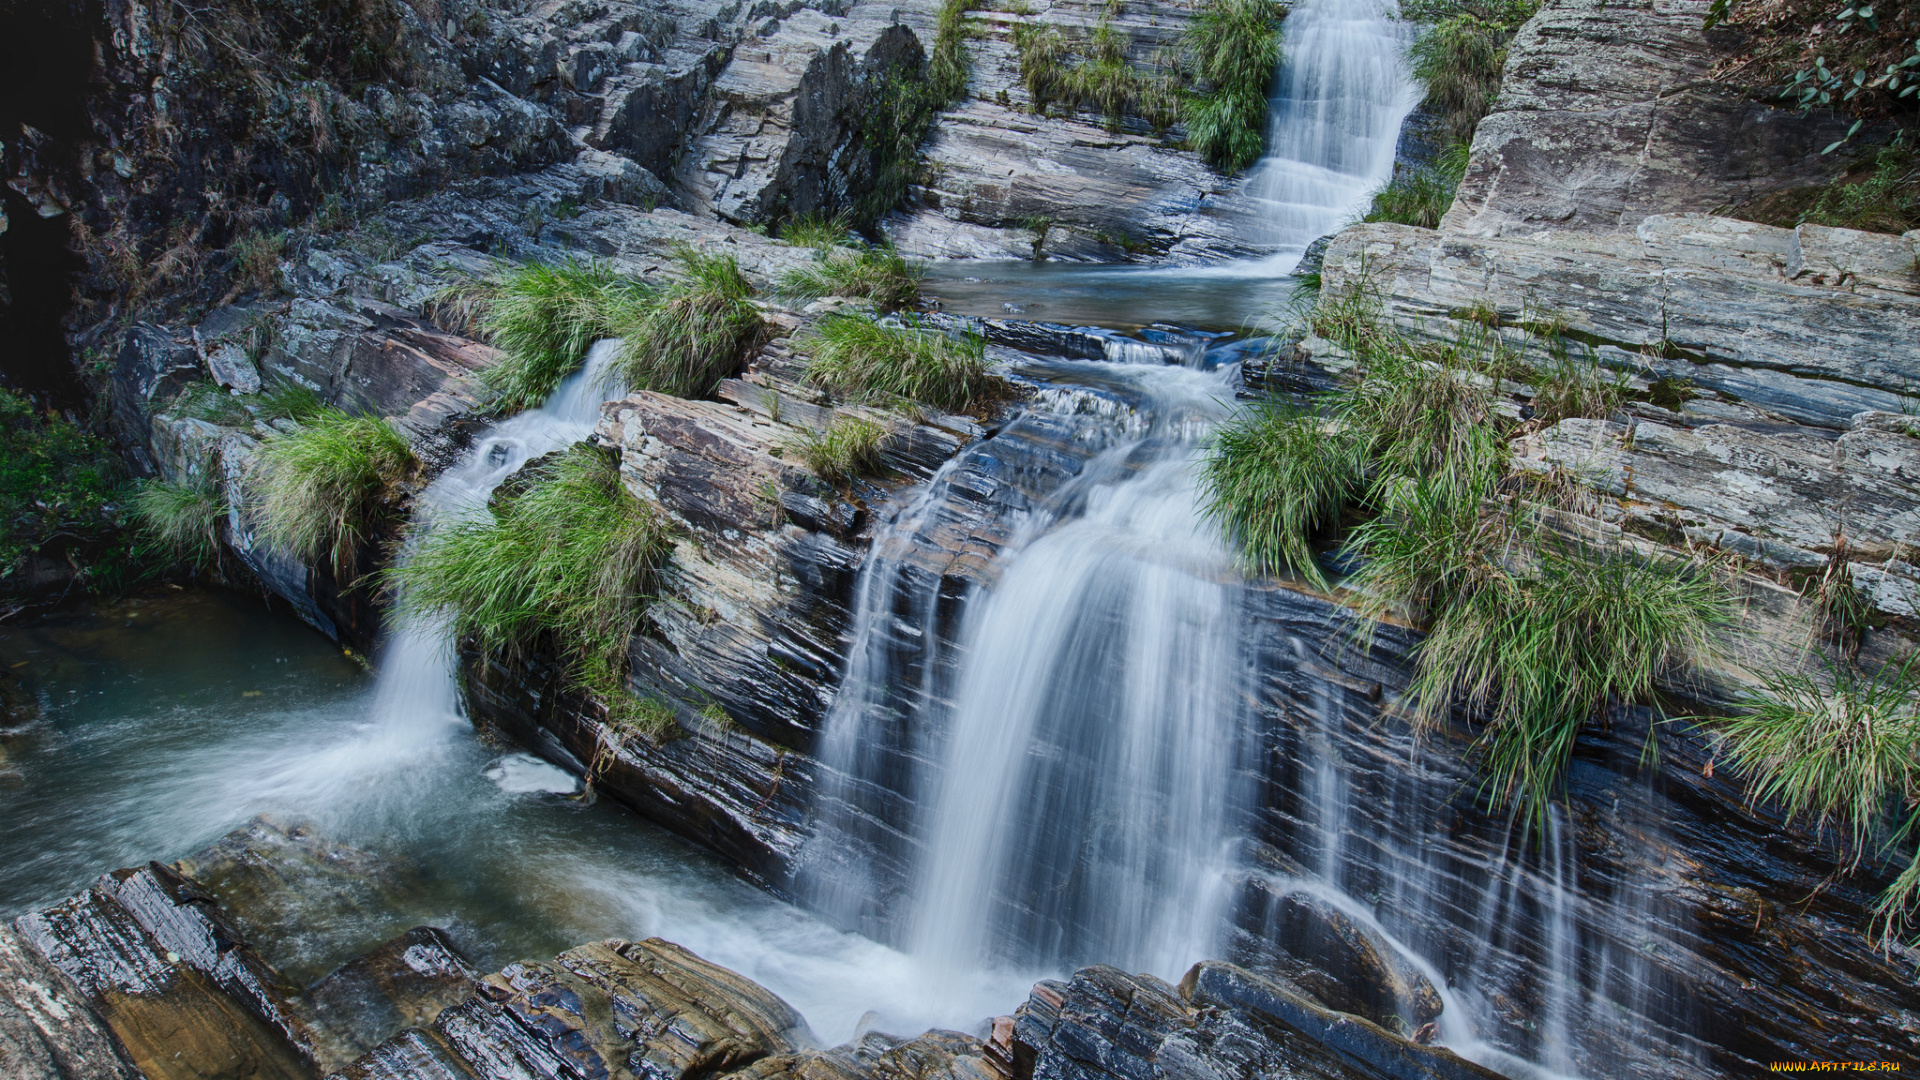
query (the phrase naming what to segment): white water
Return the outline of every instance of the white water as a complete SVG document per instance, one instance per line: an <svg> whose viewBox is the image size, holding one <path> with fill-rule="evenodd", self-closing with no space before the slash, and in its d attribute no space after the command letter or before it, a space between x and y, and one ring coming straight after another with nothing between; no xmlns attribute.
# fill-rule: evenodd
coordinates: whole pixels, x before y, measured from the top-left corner
<svg viewBox="0 0 1920 1080"><path fill-rule="evenodd" d="M1266 155L1249 171L1243 191L1263 207L1261 233L1253 238L1278 247L1278 254L1249 268L1276 275L1290 272L1307 246L1363 214L1372 193L1391 179L1400 126L1421 95L1405 60L1412 27L1397 18L1396 0L1302 0L1291 8L1283 25L1283 57L1272 96Z"/></svg>

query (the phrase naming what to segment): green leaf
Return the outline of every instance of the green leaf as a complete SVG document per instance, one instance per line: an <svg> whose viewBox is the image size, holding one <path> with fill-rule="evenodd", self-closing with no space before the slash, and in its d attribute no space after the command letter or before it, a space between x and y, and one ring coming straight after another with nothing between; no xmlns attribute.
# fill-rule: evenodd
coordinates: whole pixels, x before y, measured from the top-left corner
<svg viewBox="0 0 1920 1080"><path fill-rule="evenodd" d="M1846 140L1842 139L1834 142L1826 147L1821 153L1824 155L1830 154L1843 145Z"/></svg>

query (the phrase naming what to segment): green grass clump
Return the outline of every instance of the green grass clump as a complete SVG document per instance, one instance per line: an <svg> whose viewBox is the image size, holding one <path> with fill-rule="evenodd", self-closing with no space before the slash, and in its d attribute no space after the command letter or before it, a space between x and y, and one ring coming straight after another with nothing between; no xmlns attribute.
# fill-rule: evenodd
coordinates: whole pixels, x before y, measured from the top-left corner
<svg viewBox="0 0 1920 1080"><path fill-rule="evenodd" d="M935 39L929 58L929 89L937 101L949 105L964 98L971 77L971 59L966 42L982 35L977 23L966 17L980 6L981 0L944 0L936 18Z"/></svg>
<svg viewBox="0 0 1920 1080"><path fill-rule="evenodd" d="M1324 588L1328 583L1313 554L1311 538L1338 521L1342 506L1359 488L1362 460L1351 437L1336 430L1316 412L1277 398L1254 404L1215 433L1212 451L1204 461L1203 485L1210 493L1208 512L1240 547L1248 567L1261 574L1293 571Z"/></svg>
<svg viewBox="0 0 1920 1080"><path fill-rule="evenodd" d="M792 245L819 249L829 249L847 244L851 227L851 221L844 215L834 216L819 214L807 214L791 218L780 225L779 238Z"/></svg>
<svg viewBox="0 0 1920 1080"><path fill-rule="evenodd" d="M984 339L972 334L951 334L914 325L890 326L852 315L835 315L821 321L808 336L812 357L808 365L809 380L852 399L897 398L948 410L961 410L997 394L1000 381L988 372Z"/></svg>
<svg viewBox="0 0 1920 1080"><path fill-rule="evenodd" d="M69 542L85 548L106 540L122 526L119 503L124 481L118 458L104 441L87 433L72 422L52 412L42 413L25 397L0 388L0 578L14 572L25 557L55 542Z"/></svg>
<svg viewBox="0 0 1920 1080"><path fill-rule="evenodd" d="M614 370L629 389L655 391L689 398L707 395L720 380L735 374L763 324L752 301L753 289L731 254L707 254L685 247L676 254L684 275L639 306L637 316L619 329L624 343Z"/></svg>
<svg viewBox="0 0 1920 1080"><path fill-rule="evenodd" d="M578 446L532 466L486 510L472 518L444 523L423 536L407 560L389 572L409 613L448 618L456 632L486 650L518 649L547 634L563 654L575 683L601 697L611 710L639 709L624 687L625 654L658 571L670 552L669 529L660 515L625 490L614 463L594 448Z"/></svg>
<svg viewBox="0 0 1920 1080"><path fill-rule="evenodd" d="M1714 634L1728 619L1728 592L1708 567L1645 558L1621 545L1572 541L1549 530L1552 488L1513 489L1507 440L1518 428L1501 407L1500 381L1512 375L1517 358L1498 333L1496 312L1479 306L1462 315L1452 342L1412 342L1387 324L1380 301L1362 281L1350 290L1322 295L1312 316L1317 332L1348 349L1360 366L1343 388L1301 404L1276 399L1244 408L1217 431L1202 466L1203 504L1257 573L1289 570L1325 588L1313 545L1350 515L1357 517L1340 549L1347 600L1370 622L1402 617L1425 629L1408 698L1414 723L1426 729L1462 705L1479 720L1488 801L1543 816L1580 732L1614 704L1647 699L1657 677L1710 651Z"/></svg>
<svg viewBox="0 0 1920 1080"><path fill-rule="evenodd" d="M358 546L374 534L382 509L419 464L405 438L390 424L377 416L355 415L324 406L289 432L276 433L260 442L255 472L262 538L275 547L312 560L329 559L340 576L350 573Z"/></svg>
<svg viewBox="0 0 1920 1080"><path fill-rule="evenodd" d="M1607 370L1590 357L1578 359L1562 355L1538 371L1533 380L1535 394L1531 402L1536 422L1548 424L1575 417L1605 419L1618 411L1625 400L1628 387L1626 375Z"/></svg>
<svg viewBox="0 0 1920 1080"><path fill-rule="evenodd" d="M1394 222L1425 228L1436 228L1452 203L1468 163L1468 143L1456 142L1443 151L1437 160L1428 166L1397 171L1392 180L1374 195L1369 210L1361 220L1368 222Z"/></svg>
<svg viewBox="0 0 1920 1080"><path fill-rule="evenodd" d="M892 246L858 249L830 248L811 264L788 271L779 282L779 291L786 296L802 299L836 296L866 299L886 311L908 306L918 299L920 282L925 272L925 265L904 259Z"/></svg>
<svg viewBox="0 0 1920 1080"><path fill-rule="evenodd" d="M1193 74L1205 88L1189 97L1182 110L1191 147L1224 173L1238 172L1255 162L1263 151L1268 115L1267 90L1272 81L1281 53L1280 8L1270 0L1208 0L1183 36L1183 48L1193 60Z"/></svg>
<svg viewBox="0 0 1920 1080"><path fill-rule="evenodd" d="M226 503L209 477L203 475L178 484L155 480L139 484L131 500L131 508L137 523L150 540L176 560L201 568L214 562L218 554L218 523L227 513Z"/></svg>
<svg viewBox="0 0 1920 1080"><path fill-rule="evenodd" d="M1837 827L1849 837L1857 863L1869 850L1885 851L1903 839L1911 840L1920 816L1915 800L1920 784L1920 653L1866 673L1836 664L1830 691L1803 673L1777 673L1764 680L1764 691L1748 698L1732 716L1713 722L1723 738L1730 763L1748 776L1753 798L1777 801L1792 817L1809 819L1818 827ZM1920 853L1916 854L1879 899L1876 912L1887 937L1907 923L1920 893ZM1888 829L1887 811L1898 804L1907 818L1898 828Z"/></svg>
<svg viewBox="0 0 1920 1080"><path fill-rule="evenodd" d="M1428 90L1423 105L1441 118L1450 142L1470 143L1480 120L1491 110L1498 96L1511 37L1538 9L1538 0L1410 0L1402 5L1403 18L1427 24L1409 51L1414 74Z"/></svg>
<svg viewBox="0 0 1920 1080"><path fill-rule="evenodd" d="M881 450L889 431L878 423L859 416L842 415L834 418L828 427L821 431L806 433L787 447L788 451L797 454L817 477L829 483L843 484L861 476L880 474L883 470Z"/></svg>
<svg viewBox="0 0 1920 1080"><path fill-rule="evenodd" d="M579 367L589 346L598 339L621 336L653 299L646 285L599 263L570 261L552 264L527 262L479 284L484 306L480 326L487 339L507 355L482 375L482 381L494 396L497 408L510 412L538 406L564 378Z"/></svg>

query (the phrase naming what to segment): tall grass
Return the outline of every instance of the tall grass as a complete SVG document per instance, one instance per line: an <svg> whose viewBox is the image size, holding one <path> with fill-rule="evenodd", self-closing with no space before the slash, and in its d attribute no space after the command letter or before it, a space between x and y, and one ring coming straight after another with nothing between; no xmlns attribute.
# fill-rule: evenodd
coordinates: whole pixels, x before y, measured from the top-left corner
<svg viewBox="0 0 1920 1080"><path fill-rule="evenodd" d="M1537 423L1552 424L1564 419L1577 417L1604 419L1616 413L1624 402L1628 388L1627 375L1607 370L1590 357L1576 358L1563 354L1542 367L1533 378L1535 393L1531 403Z"/></svg>
<svg viewBox="0 0 1920 1080"><path fill-rule="evenodd" d="M201 568L215 561L218 553L218 523L227 513L226 503L209 476L202 475L177 484L156 480L141 483L132 495L131 506L135 520L150 540L176 560Z"/></svg>
<svg viewBox="0 0 1920 1080"><path fill-rule="evenodd" d="M941 104L955 103L964 97L971 78L971 61L967 41L981 36L981 29L967 16L980 5L981 0L944 0L936 17L935 38L929 59L928 89Z"/></svg>
<svg viewBox="0 0 1920 1080"><path fill-rule="evenodd" d="M842 484L864 475L875 475L882 471L881 449L888 434L886 427L865 418L851 415L837 416L823 431L805 433L786 448L798 455L815 475L828 483Z"/></svg>
<svg viewBox="0 0 1920 1080"><path fill-rule="evenodd" d="M1240 547L1247 565L1257 573L1273 574L1291 570L1324 589L1329 584L1313 553L1312 537L1338 522L1342 507L1359 489L1363 460L1351 435L1334 429L1315 411L1279 399L1254 404L1215 432L1211 449L1203 464L1203 485L1210 494L1205 509Z"/></svg>
<svg viewBox="0 0 1920 1080"><path fill-rule="evenodd" d="M918 299L920 282L925 272L924 264L907 260L890 246L857 249L835 248L824 251L814 262L791 270L782 276L778 289L781 294L798 299L812 299L824 296L838 296L866 299L884 310L895 310L909 305Z"/></svg>
<svg viewBox="0 0 1920 1080"><path fill-rule="evenodd" d="M1479 121L1493 108L1503 76L1508 44L1514 33L1538 8L1537 0L1416 0L1402 6L1403 17L1428 24L1409 50L1414 74L1428 90L1423 104L1441 117L1451 142L1470 143Z"/></svg>
<svg viewBox="0 0 1920 1080"><path fill-rule="evenodd" d="M1201 472L1204 503L1256 572L1290 570L1325 588L1313 545L1346 515L1358 517L1342 544L1338 562L1354 568L1345 582L1347 600L1369 621L1401 617L1425 628L1407 701L1417 727L1432 727L1459 705L1480 719L1488 800L1543 816L1580 732L1613 704L1644 700L1660 676L1709 652L1717 629L1728 620L1728 593L1708 566L1643 558L1623 546L1575 541L1552 533L1533 494L1504 485L1514 424L1500 407L1499 385L1517 362L1487 311L1467 313L1450 343L1411 342L1388 326L1380 300L1362 279L1353 289L1323 295L1311 317L1316 331L1348 348L1360 366L1345 386L1304 406L1276 400L1243 409L1216 433Z"/></svg>
<svg viewBox="0 0 1920 1080"><path fill-rule="evenodd" d="M401 433L379 417L353 415L332 407L323 407L289 432L277 433L260 442L254 477L260 500L260 531L265 540L277 548L314 560L329 559L340 576L350 573L358 546L372 535L382 508L419 464Z"/></svg>
<svg viewBox="0 0 1920 1080"><path fill-rule="evenodd" d="M624 489L616 465L596 449L578 446L532 466L515 488L496 498L494 506L468 519L445 523L425 536L407 561L390 572L412 613L449 618L456 632L488 650L512 650L549 634L567 661L572 679L614 706L624 698L625 653L655 578L669 551L669 532L663 518Z"/></svg>
<svg viewBox="0 0 1920 1080"><path fill-rule="evenodd" d="M634 308L631 318L618 328L624 343L615 368L628 388L696 398L709 393L720 380L735 374L762 327L761 315L752 303L753 289L731 254L708 254L684 247L676 254L684 276Z"/></svg>
<svg viewBox="0 0 1920 1080"><path fill-rule="evenodd" d="M538 406L566 376L578 369L589 346L598 339L621 336L651 302L650 290L643 282L623 276L605 264L570 260L558 263L528 263L512 268L479 284L485 310L479 325L488 339L507 354L483 374L482 381L495 396L497 407L509 412Z"/></svg>
<svg viewBox="0 0 1920 1080"><path fill-rule="evenodd" d="M790 218L781 225L778 238L792 245L824 250L844 245L848 242L852 223L845 215L806 214Z"/></svg>
<svg viewBox="0 0 1920 1080"><path fill-rule="evenodd" d="M1469 145L1464 142L1454 142L1434 162L1427 166L1396 171L1391 181L1373 196L1369 209L1362 219L1367 222L1394 222L1425 228L1436 228L1451 205L1467 168Z"/></svg>
<svg viewBox="0 0 1920 1080"><path fill-rule="evenodd" d="M1831 690L1802 673L1775 673L1730 716L1713 723L1724 738L1729 763L1748 776L1752 798L1776 801L1792 816L1842 830L1851 843L1855 859L1913 837L1916 795L1920 795L1920 652L1865 673L1841 664L1831 668ZM1919 852L1879 899L1876 912L1886 936L1907 922L1920 891ZM1906 821L1889 830L1888 809L1899 804Z"/></svg>
<svg viewBox="0 0 1920 1080"><path fill-rule="evenodd" d="M988 372L984 339L972 334L951 334L914 325L892 326L851 315L830 316L814 328L804 346L812 352L807 374L812 382L855 400L897 398L950 410L964 409L998 394L1001 381Z"/></svg>
<svg viewBox="0 0 1920 1080"><path fill-rule="evenodd" d="M1182 46L1192 61L1192 74L1205 88L1189 97L1183 109L1190 146L1223 172L1233 173L1250 166L1263 152L1268 110L1266 93L1281 55L1280 8L1270 0L1208 0L1183 36Z"/></svg>

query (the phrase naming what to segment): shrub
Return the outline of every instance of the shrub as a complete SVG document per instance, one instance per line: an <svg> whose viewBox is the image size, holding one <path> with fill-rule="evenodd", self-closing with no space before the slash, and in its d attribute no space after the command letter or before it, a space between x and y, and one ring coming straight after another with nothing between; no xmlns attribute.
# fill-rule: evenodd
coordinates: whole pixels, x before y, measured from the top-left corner
<svg viewBox="0 0 1920 1080"><path fill-rule="evenodd" d="M485 309L479 323L488 339L507 354L481 377L501 410L514 411L537 406L583 361L587 348L596 340L623 335L652 297L644 283L622 276L605 264L570 261L555 264L526 263L482 282L478 288Z"/></svg>
<svg viewBox="0 0 1920 1080"><path fill-rule="evenodd" d="M225 502L210 478L204 475L179 484L150 480L138 486L131 501L133 513L143 532L175 560L202 567L214 562L218 553L218 523L227 513Z"/></svg>
<svg viewBox="0 0 1920 1080"><path fill-rule="evenodd" d="M779 291L789 297L811 299L829 295L866 299L884 309L891 310L907 306L918 298L920 281L925 272L924 264L908 261L890 246L857 250L831 249L811 264L788 271L781 279Z"/></svg>
<svg viewBox="0 0 1920 1080"><path fill-rule="evenodd" d="M87 544L103 540L121 526L118 505L123 480L118 460L107 444L54 413L40 413L26 397L0 388L0 577L13 573L25 557L56 541L67 540Z"/></svg>
<svg viewBox="0 0 1920 1080"><path fill-rule="evenodd" d="M1908 145L1900 144L1881 149L1875 156L1872 171L1857 181L1835 183L1823 189L1818 200L1795 222L1897 234L1920 226L1920 152Z"/></svg>
<svg viewBox="0 0 1920 1080"><path fill-rule="evenodd" d="M455 632L489 651L523 647L542 635L552 635L575 683L601 696L611 710L627 708L623 659L657 572L669 553L669 531L662 517L623 488L616 465L594 448L578 446L532 465L495 498L493 506L468 519L445 522L423 536L409 558L390 572L410 614L449 618Z"/></svg>
<svg viewBox="0 0 1920 1080"><path fill-rule="evenodd" d="M1208 0L1183 37L1183 47L1193 62L1192 73L1207 89L1188 98L1183 110L1190 146L1223 172L1238 172L1255 162L1263 151L1268 117L1267 93L1281 53L1280 9L1270 0Z"/></svg>
<svg viewBox="0 0 1920 1080"><path fill-rule="evenodd" d="M261 441L256 467L262 537L275 547L315 561L330 558L337 574L349 574L358 546L373 534L382 508L393 496L397 487L419 464L402 434L380 417L349 414L333 407L323 407L290 432L278 433Z"/></svg>
<svg viewBox="0 0 1920 1080"><path fill-rule="evenodd" d="M1919 652L1866 674L1841 664L1831 667L1831 691L1801 673L1776 673L1765 678L1763 692L1748 697L1732 715L1713 723L1722 736L1730 764L1747 775L1752 798L1777 801L1791 817L1809 819L1818 827L1838 827L1846 833L1858 861L1884 835L1888 806L1903 805L1908 820L1882 844L1911 836L1916 822L1914 795L1920 788L1920 679ZM1920 856L1918 852L1881 897L1876 910L1888 935L1906 921L1920 890Z"/></svg>
<svg viewBox="0 0 1920 1080"><path fill-rule="evenodd" d="M685 247L676 254L684 276L639 307L639 314L620 331L625 341L615 369L628 388L655 391L683 397L698 397L710 392L716 383L738 371L744 355L761 329L761 318L751 299L754 291L731 254L705 254Z"/></svg>
<svg viewBox="0 0 1920 1080"><path fill-rule="evenodd" d="M806 433L786 448L797 453L815 475L828 483L841 484L864 475L876 475L882 471L881 448L888 434L886 427L865 418L851 415L836 416L825 430Z"/></svg>
<svg viewBox="0 0 1920 1080"><path fill-rule="evenodd" d="M964 409L997 393L1001 382L987 371L984 339L972 334L950 334L914 325L891 326L850 315L829 316L814 328L807 343L813 354L808 366L808 377L817 384L854 399L900 398L948 410Z"/></svg>
<svg viewBox="0 0 1920 1080"><path fill-rule="evenodd" d="M1207 492L1206 511L1241 548L1246 564L1257 573L1276 574L1289 569L1324 589L1328 583L1314 556L1310 539L1337 522L1343 505L1358 491L1362 461L1349 434L1332 429L1316 412L1271 398L1242 410L1214 432L1210 451L1203 463L1203 489Z"/></svg>

